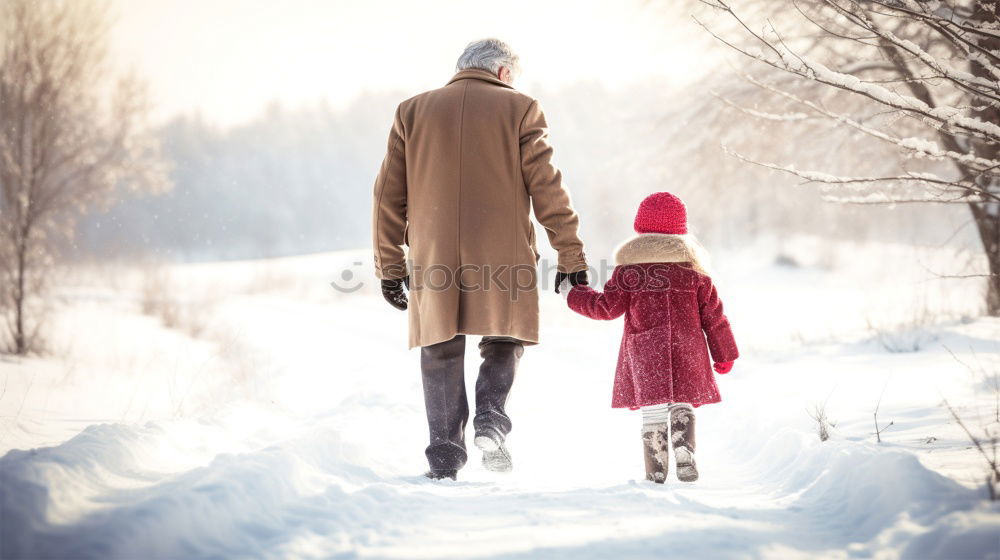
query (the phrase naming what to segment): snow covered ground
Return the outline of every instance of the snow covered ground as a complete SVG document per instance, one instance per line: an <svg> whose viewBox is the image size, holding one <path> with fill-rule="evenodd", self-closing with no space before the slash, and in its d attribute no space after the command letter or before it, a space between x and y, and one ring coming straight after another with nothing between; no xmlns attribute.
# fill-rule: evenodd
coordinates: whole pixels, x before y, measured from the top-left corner
<svg viewBox="0 0 1000 560"><path fill-rule="evenodd" d="M51 357L0 361L0 556L7 558L226 558L235 557L532 558L1000 558L1000 503L986 501L985 463L941 403L947 397L973 431L1000 427L995 401L1000 365L1000 320L976 317L979 289L967 280L941 280L927 271L950 272L958 259L953 251L902 246L857 247L803 239L715 256L720 288L744 356L720 383L724 402L698 410L699 482L656 485L643 481L638 416L607 407L621 324L592 322L564 310L562 298L542 293L543 345L527 349L510 405L515 473L500 476L481 469L476 450L456 483L423 480L426 438L417 353L405 350L405 319L375 294L365 251L261 261L136 268L96 268L68 274L52 322ZM821 442L808 411L821 402L835 425L830 441ZM890 425L875 442L873 413L880 399L878 421ZM330 289L329 281L362 288L348 294ZM470 350L466 371L470 384L478 363Z"/></svg>

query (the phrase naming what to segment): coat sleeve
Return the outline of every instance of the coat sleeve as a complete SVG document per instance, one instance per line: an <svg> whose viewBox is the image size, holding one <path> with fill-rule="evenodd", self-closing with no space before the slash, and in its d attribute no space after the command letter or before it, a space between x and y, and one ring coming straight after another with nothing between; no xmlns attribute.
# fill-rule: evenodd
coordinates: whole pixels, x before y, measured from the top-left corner
<svg viewBox="0 0 1000 560"><path fill-rule="evenodd" d="M712 358L714 362L728 362L736 360L739 356L738 349L727 318L723 311L723 305L711 280L706 278L699 288L698 296L702 329L705 333Z"/></svg>
<svg viewBox="0 0 1000 560"><path fill-rule="evenodd" d="M375 182L373 200L373 242L376 276L380 279L399 279L407 275L403 245L407 219L407 192L404 131L398 108L388 140L388 149Z"/></svg>
<svg viewBox="0 0 1000 560"><path fill-rule="evenodd" d="M586 269L586 264L583 244L578 235L579 218L572 206L568 191L563 187L561 171L552 163L553 149L549 141L548 128L544 115L537 101L532 101L522 120L519 133L522 176L529 195L536 218L545 230L551 245L558 252L558 269L567 273Z"/></svg>
<svg viewBox="0 0 1000 560"><path fill-rule="evenodd" d="M585 285L579 285L574 287L569 294L567 301L570 308L574 311L589 318L601 320L612 320L624 314L628 307L629 293L619 285L619 269L616 269L611 278L605 285L603 293Z"/></svg>

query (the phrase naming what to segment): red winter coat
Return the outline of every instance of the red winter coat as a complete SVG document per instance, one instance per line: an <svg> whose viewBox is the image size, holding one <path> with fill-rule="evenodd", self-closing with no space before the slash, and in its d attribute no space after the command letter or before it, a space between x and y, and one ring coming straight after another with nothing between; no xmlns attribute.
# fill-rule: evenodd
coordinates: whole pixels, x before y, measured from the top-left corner
<svg viewBox="0 0 1000 560"><path fill-rule="evenodd" d="M592 319L611 320L625 314L624 332L621 343L613 392L612 408L629 408L674 402L690 403L695 406L721 401L709 358L709 351L714 362L733 362L739 355L732 332L714 285L708 276L697 272L681 261L689 260L685 251L679 247L681 238L659 234L643 234L625 243L616 252L617 266L602 293L586 286L574 286L568 297L568 304L575 311Z"/></svg>

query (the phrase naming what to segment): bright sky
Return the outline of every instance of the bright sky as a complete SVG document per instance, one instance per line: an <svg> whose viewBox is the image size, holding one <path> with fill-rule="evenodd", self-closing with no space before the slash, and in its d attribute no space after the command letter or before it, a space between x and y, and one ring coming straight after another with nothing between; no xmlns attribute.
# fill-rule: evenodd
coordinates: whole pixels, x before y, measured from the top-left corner
<svg viewBox="0 0 1000 560"><path fill-rule="evenodd" d="M197 110L212 122L227 125L250 119L272 100L291 107L324 99L334 106L343 106L363 93L398 89L411 94L442 85L453 72L454 62L467 42L493 35L509 42L521 56L524 72L516 86L529 92L532 86L556 87L582 81L599 80L615 88L662 75L679 87L698 77L705 66L700 32L682 9L642 7L641 0L495 0L491 2L430 0L117 0L118 23L114 35L114 52L119 62L135 68L149 80L159 119ZM664 0L666 5L681 4L680 0Z"/></svg>

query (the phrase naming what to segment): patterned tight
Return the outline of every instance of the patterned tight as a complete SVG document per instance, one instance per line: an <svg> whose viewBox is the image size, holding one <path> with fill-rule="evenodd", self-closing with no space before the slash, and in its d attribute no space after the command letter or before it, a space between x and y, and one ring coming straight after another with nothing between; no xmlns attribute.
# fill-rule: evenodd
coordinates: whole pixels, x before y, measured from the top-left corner
<svg viewBox="0 0 1000 560"><path fill-rule="evenodd" d="M693 408L690 404L684 403L666 403L662 404L646 406L640 407L644 427L657 424L665 424L669 423L671 413L676 410L684 409L693 412Z"/></svg>

